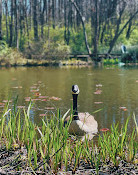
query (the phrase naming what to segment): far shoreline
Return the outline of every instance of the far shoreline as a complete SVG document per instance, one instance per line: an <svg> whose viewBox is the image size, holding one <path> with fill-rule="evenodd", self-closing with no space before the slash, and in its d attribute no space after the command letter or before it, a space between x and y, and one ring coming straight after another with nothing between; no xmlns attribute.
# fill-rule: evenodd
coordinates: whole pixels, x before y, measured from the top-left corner
<svg viewBox="0 0 138 175"><path fill-rule="evenodd" d="M21 57L18 59L8 59L0 58L0 68L5 67L7 68L12 67L62 67L71 66L69 67L76 66L81 66L85 67L92 66L119 66L119 62L114 64L110 63L104 64L104 61L102 60L99 62L95 62L91 60L87 61L83 61L79 59L75 58L62 60L41 60L33 59L21 58ZM138 64L138 63L126 63L122 66L137 66Z"/></svg>

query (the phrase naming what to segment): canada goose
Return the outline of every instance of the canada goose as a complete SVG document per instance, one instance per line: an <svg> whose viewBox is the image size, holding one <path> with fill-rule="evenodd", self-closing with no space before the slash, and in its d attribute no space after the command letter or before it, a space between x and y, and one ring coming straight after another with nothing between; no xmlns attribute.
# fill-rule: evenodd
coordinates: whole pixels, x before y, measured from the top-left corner
<svg viewBox="0 0 138 175"><path fill-rule="evenodd" d="M97 133L98 129L97 130L98 126L97 122L94 118L94 117L87 112L83 113L78 113L77 108L77 98L79 93L79 89L78 85L73 85L72 88L73 104L73 117L69 128L69 132L70 134L74 134L80 136L85 136L83 135L88 134L90 135L91 133L91 140L94 135L94 133ZM69 115L65 120L64 123L65 124L69 121L70 117Z"/></svg>

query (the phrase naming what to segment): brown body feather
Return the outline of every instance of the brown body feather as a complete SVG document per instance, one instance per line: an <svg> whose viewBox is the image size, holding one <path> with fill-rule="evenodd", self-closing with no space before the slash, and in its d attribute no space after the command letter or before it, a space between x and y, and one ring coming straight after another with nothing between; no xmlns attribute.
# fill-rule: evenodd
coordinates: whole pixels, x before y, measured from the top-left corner
<svg viewBox="0 0 138 175"><path fill-rule="evenodd" d="M82 136L89 133L93 134L98 132L98 126L97 122L92 115L91 115L87 112L85 113L78 113L78 120L75 120L73 119L70 125L69 129L69 133L72 134L80 136ZM70 117L69 115L65 120L65 124L68 120L69 122Z"/></svg>

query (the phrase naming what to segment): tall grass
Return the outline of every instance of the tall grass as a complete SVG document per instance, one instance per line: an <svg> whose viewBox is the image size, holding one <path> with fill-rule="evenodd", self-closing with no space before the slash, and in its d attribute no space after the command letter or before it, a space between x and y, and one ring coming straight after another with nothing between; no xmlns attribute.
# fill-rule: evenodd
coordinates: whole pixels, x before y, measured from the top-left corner
<svg viewBox="0 0 138 175"><path fill-rule="evenodd" d="M69 135L68 131L71 120L64 126L64 119L69 111L65 114L63 118L61 117L60 110L58 110L56 115L54 115L49 118L46 117L42 119L42 124L40 128L34 123L30 119L29 115L31 106L30 104L27 111L24 110L24 116L21 116L20 110L13 110L8 109L8 105L5 109L5 111L0 118L0 148L9 151L19 149L23 149L27 151L26 160L26 166L31 167L34 172L40 170L46 171L47 169L52 172L56 174L60 170L68 171L69 169L74 174L82 162L85 162L85 164L89 164L95 170L96 174L99 174L101 164L105 164L110 161L114 166L118 167L121 160L124 160L128 162L134 162L135 157L137 152L137 132L135 128L132 133L128 136L127 130L129 122L129 117L126 121L125 126L124 125L120 131L117 125L111 126L111 130L103 134L99 135L98 144L94 143L94 141L88 141L87 137L83 142L75 136L73 137ZM21 169L23 168L20 163L17 167Z"/></svg>

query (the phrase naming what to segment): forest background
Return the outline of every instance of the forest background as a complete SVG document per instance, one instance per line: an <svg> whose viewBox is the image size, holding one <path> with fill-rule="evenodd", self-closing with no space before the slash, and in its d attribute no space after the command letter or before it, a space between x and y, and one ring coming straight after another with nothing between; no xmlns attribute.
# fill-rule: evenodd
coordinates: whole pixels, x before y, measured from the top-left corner
<svg viewBox="0 0 138 175"><path fill-rule="evenodd" d="M0 0L0 59L8 59L11 57L17 57L17 59L22 56L31 59L37 59L39 60L44 59L59 60L67 58L71 54L90 54L96 55L99 53L120 53L122 44L126 45L128 49L135 51L136 55L138 52L138 0Z"/></svg>

